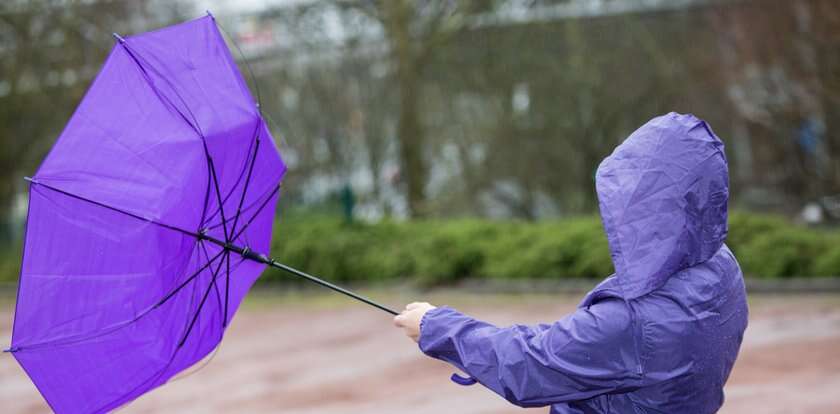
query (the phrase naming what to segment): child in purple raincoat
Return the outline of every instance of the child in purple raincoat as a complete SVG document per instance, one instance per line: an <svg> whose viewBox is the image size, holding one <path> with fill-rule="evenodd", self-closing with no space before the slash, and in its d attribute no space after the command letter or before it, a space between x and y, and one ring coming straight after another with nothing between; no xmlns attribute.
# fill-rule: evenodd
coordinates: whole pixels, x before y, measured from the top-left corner
<svg viewBox="0 0 840 414"><path fill-rule="evenodd" d="M412 303L395 320L428 356L448 362L471 376L458 382L477 381L514 404L525 407L551 406L551 413L672 413L703 414L716 412L724 402L723 388L736 358L747 324L748 312L742 275L734 255L724 243L727 232L728 171L722 143L705 122L691 115L669 114L652 119L632 134L598 167L596 182L600 211L616 272L584 297L576 311L551 324L501 328L469 317L449 307L434 307L426 303Z"/></svg>

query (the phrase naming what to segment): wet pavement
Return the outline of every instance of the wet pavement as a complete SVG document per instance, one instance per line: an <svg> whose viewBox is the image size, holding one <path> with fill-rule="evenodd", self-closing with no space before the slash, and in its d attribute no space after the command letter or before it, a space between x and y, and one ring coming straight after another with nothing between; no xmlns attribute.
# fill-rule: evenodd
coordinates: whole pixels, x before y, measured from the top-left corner
<svg viewBox="0 0 840 414"><path fill-rule="evenodd" d="M461 387L447 380L452 371L446 364L426 358L394 327L386 314L329 296L293 297L260 293L247 302L234 321L216 355L198 371L175 380L119 410L125 413L374 413L438 413L493 414L549 411L545 408L525 410L514 407L480 386ZM840 414L840 295L761 295L751 295L751 322L737 363L726 387L726 402L720 413L807 414ZM424 295L433 301L448 304L496 324L548 322L572 310L579 298L567 295L485 295L441 293ZM0 411L11 414L49 412L49 408L9 353L0 355ZM0 302L0 346L9 344L13 306L10 298ZM406 294L383 294L391 304L407 301Z"/></svg>

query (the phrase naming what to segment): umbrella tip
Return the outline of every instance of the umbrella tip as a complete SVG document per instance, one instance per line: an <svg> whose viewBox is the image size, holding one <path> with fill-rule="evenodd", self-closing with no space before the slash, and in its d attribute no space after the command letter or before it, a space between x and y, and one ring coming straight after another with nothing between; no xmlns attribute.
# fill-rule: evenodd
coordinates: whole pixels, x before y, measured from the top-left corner
<svg viewBox="0 0 840 414"><path fill-rule="evenodd" d="M19 347L11 347L3 350L3 353L13 353L19 350Z"/></svg>
<svg viewBox="0 0 840 414"><path fill-rule="evenodd" d="M125 43L125 39L118 34L118 33L115 32L111 34L121 43Z"/></svg>
<svg viewBox="0 0 840 414"><path fill-rule="evenodd" d="M207 11L206 9L206 14L210 17L214 19L215 19L215 16L211 13L209 9Z"/></svg>

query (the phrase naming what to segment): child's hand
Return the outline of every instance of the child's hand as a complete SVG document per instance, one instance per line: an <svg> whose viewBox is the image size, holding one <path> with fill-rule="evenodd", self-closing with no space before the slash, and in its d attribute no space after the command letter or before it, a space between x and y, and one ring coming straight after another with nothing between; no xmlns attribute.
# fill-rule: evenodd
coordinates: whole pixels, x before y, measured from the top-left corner
<svg viewBox="0 0 840 414"><path fill-rule="evenodd" d="M415 302L407 305L402 313L394 318L394 325L400 328L403 328L407 336L416 342L419 340L420 332L420 323L426 312L436 307L426 302Z"/></svg>

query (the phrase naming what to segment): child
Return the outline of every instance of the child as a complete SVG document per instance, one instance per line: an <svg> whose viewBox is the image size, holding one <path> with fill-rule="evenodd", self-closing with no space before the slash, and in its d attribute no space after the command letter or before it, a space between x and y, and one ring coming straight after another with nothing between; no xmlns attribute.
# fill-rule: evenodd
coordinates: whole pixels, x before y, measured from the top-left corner
<svg viewBox="0 0 840 414"><path fill-rule="evenodd" d="M448 362L470 375L469 379L453 377L458 383L478 382L517 405L525 407L551 406L551 413L676 413L701 414L717 412L724 400L723 388L737 355L747 323L748 311L742 274L733 254L724 243L727 231L728 170L722 144L705 122L691 115L669 114L652 119L632 134L597 168L596 183L600 211L616 272L584 297L577 310L552 324L500 328L465 315L449 307L435 307L425 303L411 303L395 320L428 356Z"/></svg>

